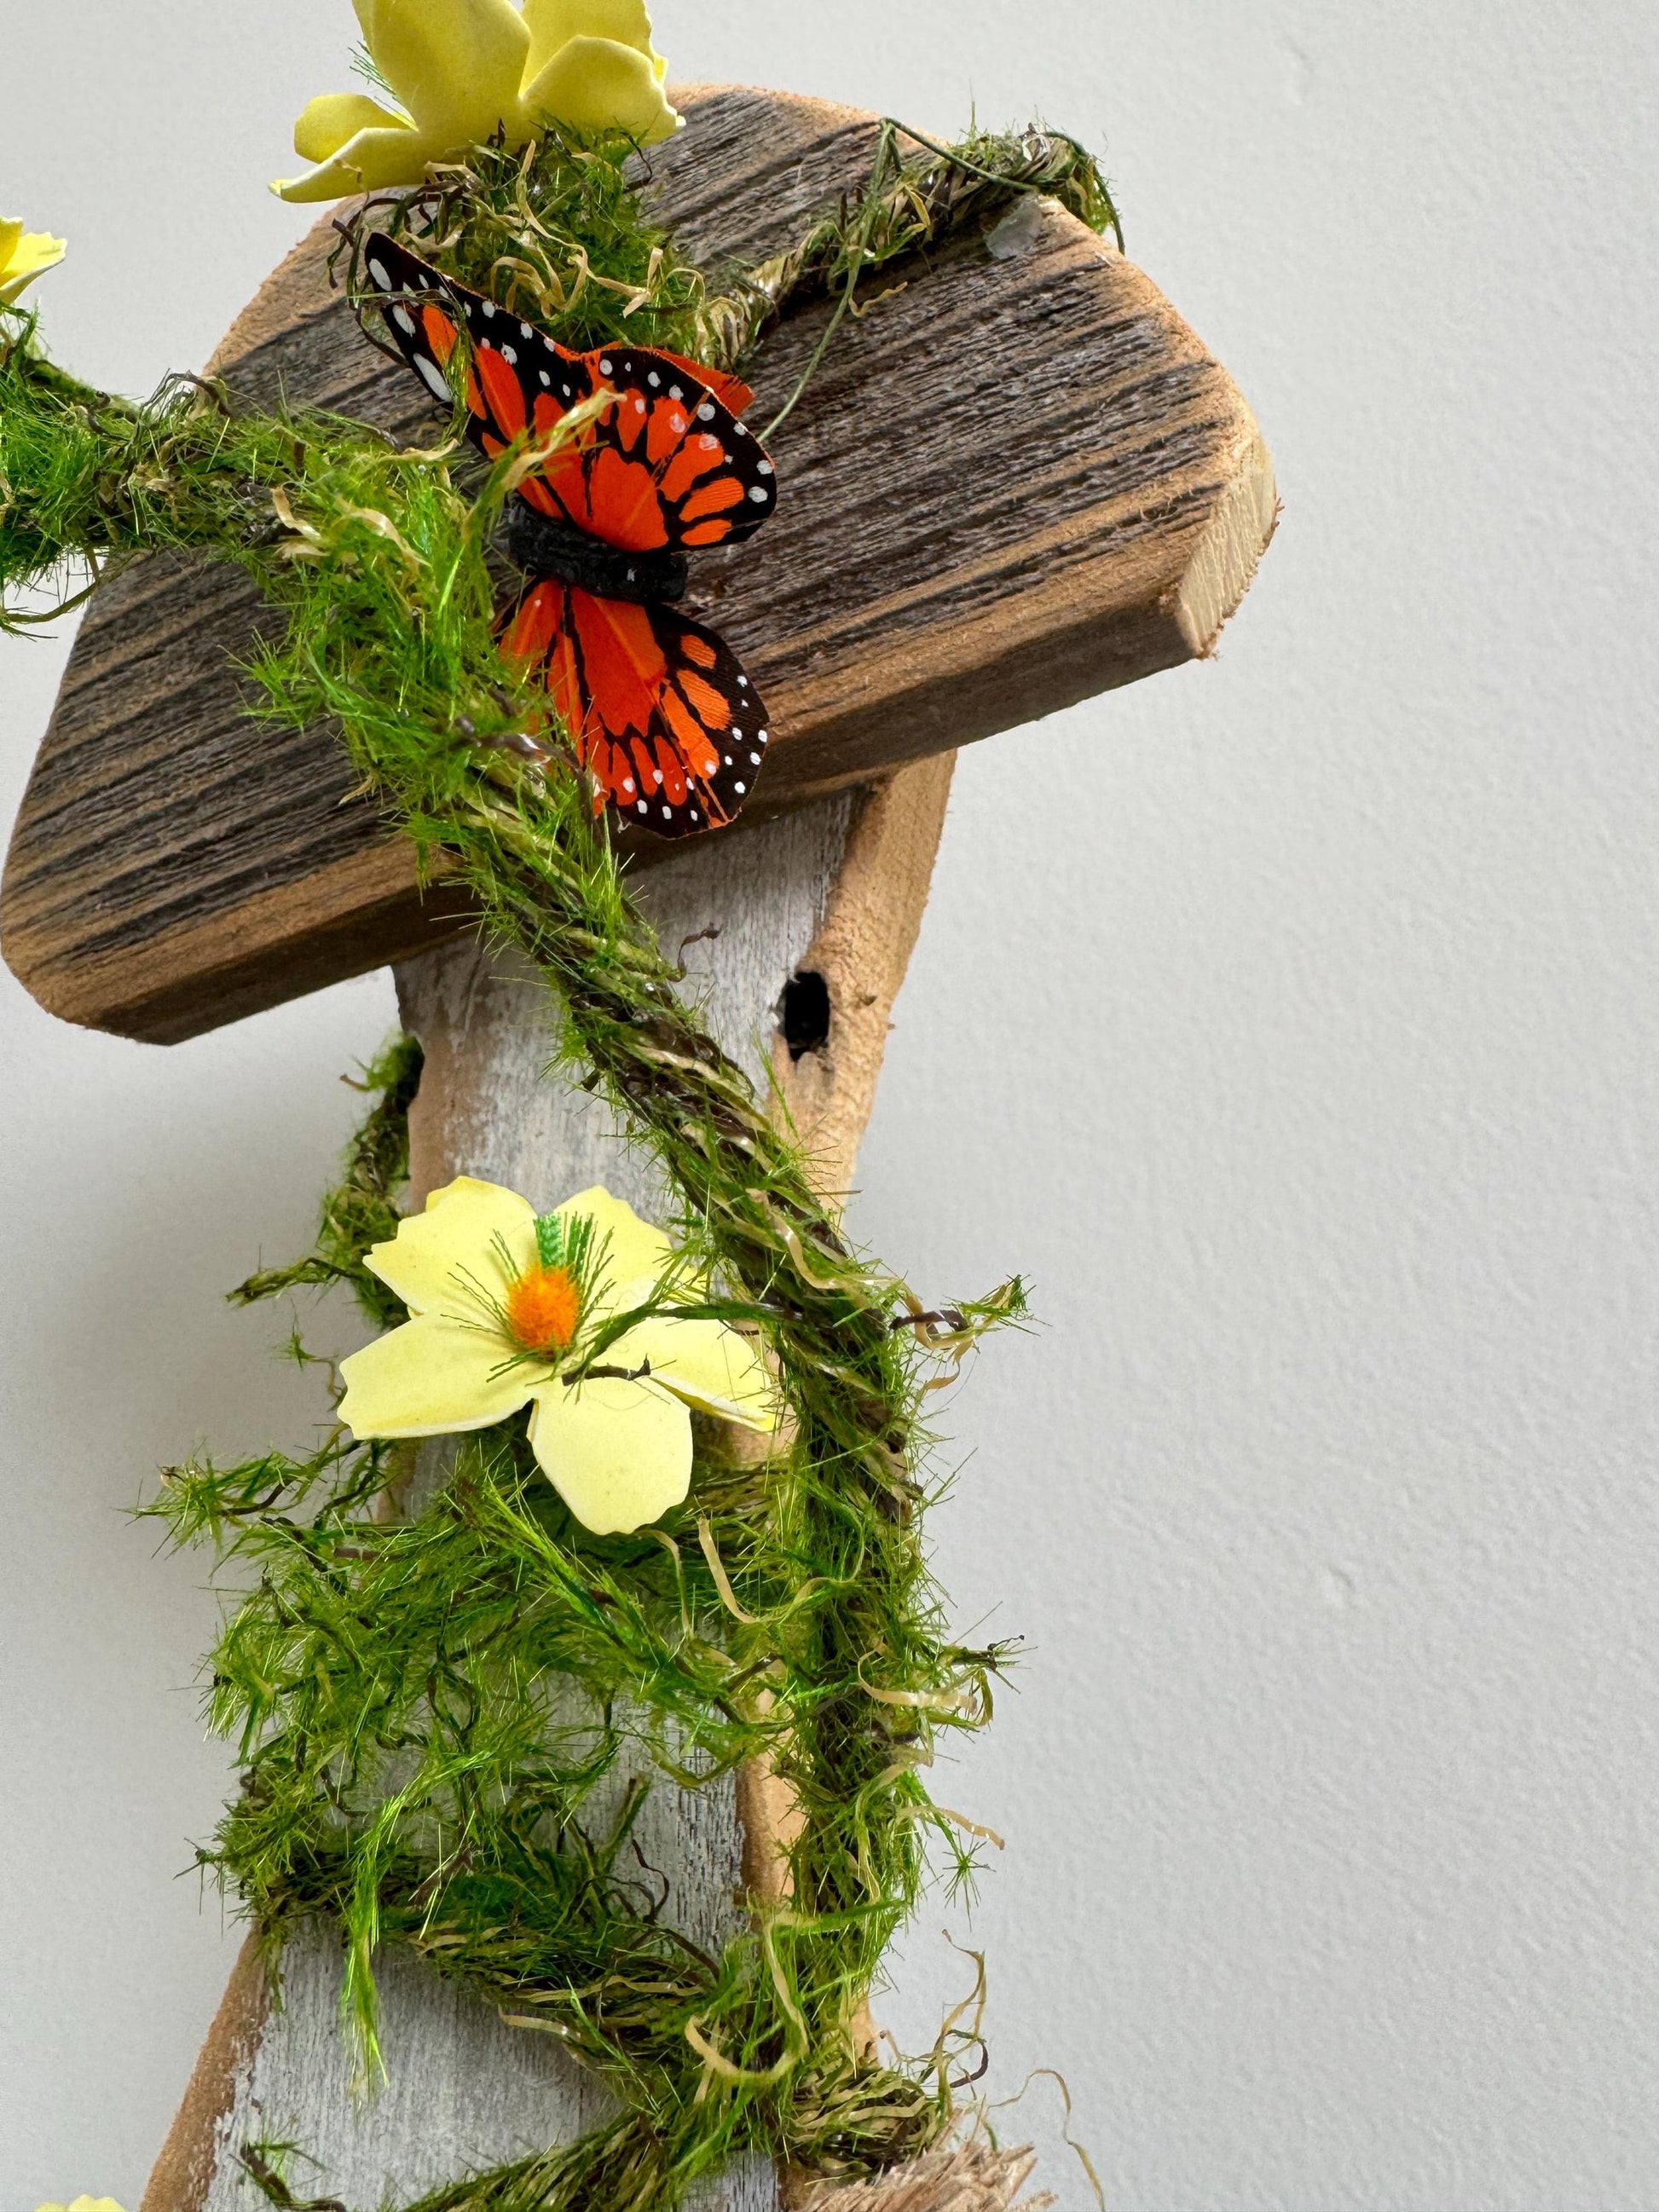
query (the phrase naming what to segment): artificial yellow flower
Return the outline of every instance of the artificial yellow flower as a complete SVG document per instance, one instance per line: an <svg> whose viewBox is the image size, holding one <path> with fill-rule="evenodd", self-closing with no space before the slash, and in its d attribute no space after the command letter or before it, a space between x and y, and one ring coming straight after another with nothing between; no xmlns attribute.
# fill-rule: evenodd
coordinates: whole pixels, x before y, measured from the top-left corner
<svg viewBox="0 0 1659 2212"><path fill-rule="evenodd" d="M38 2208L38 2212L122 2212L122 2209L115 2200L106 2197L94 2199L88 2196L83 2195L76 2199L72 2204L67 2207L53 2204L44 2204Z"/></svg>
<svg viewBox="0 0 1659 2212"><path fill-rule="evenodd" d="M600 1349L595 1339L605 1322L670 1296L696 1302L702 1286L673 1280L675 1257L668 1239L599 1186L539 1218L528 1200L500 1185L464 1176L429 1196L425 1212L403 1219L394 1239L371 1248L365 1264L410 1308L411 1320L343 1361L341 1418L359 1438L408 1438L484 1429L531 1406L530 1440L538 1461L577 1519L597 1534L635 1531L684 1499L690 1486L692 1407L765 1432L775 1427L775 1395L756 1346L723 1322L655 1313Z"/></svg>
<svg viewBox="0 0 1659 2212"><path fill-rule="evenodd" d="M0 217L0 304L13 304L32 280L62 260L66 250L66 242L45 234L27 234L21 219Z"/></svg>
<svg viewBox="0 0 1659 2212"><path fill-rule="evenodd" d="M501 131L507 148L518 149L550 119L586 131L622 131L644 144L666 138L683 123L665 96L666 61L654 52L646 0L526 0L522 11L508 0L353 0L370 58L406 112L393 112L362 94L327 94L311 100L295 129L295 150L313 167L304 175L272 186L286 200L307 203L420 183L431 164L462 155Z"/></svg>

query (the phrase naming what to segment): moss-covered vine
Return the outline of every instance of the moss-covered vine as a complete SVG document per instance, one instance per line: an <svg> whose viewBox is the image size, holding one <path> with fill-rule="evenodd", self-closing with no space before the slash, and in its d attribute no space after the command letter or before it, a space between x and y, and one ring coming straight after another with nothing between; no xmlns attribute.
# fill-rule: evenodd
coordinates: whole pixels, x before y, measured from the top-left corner
<svg viewBox="0 0 1659 2212"><path fill-rule="evenodd" d="M756 1468L706 1439L685 1511L639 1539L586 1537L538 1477L515 1423L462 1442L448 1485L412 1519L386 1520L377 1504L398 1471L393 1448L333 1434L314 1456L174 1469L157 1504L179 1541L206 1538L254 1576L214 1656L213 1721L240 1746L244 1788L205 1853L273 1937L320 1909L344 1930L348 2001L366 2060L376 2061L374 1951L395 1938L554 2034L613 2086L619 2117L582 2142L438 2191L420 2212L555 2212L580 2204L647 2212L745 2145L823 2174L870 2170L924 2148L949 2121L952 2039L915 2069L878 2063L855 2031L884 1949L919 1894L930 1835L963 1875L972 1851L922 1781L939 1733L980 1726L1004 1652L953 1642L924 1563L926 1370L1022 1309L1018 1285L944 1316L922 1316L888 1274L850 1249L788 1136L690 1010L574 774L522 742L541 712L496 654L489 543L514 462L462 489L438 453L403 453L350 422L237 414L221 392L181 381L143 406L95 393L41 357L27 318L0 321L0 595L161 547L238 562L287 617L255 666L264 713L295 726L331 716L362 775L433 866L471 893L487 928L535 960L559 1002L567 1066L603 1094L660 1163L717 1315L764 1332L793 1419L787 1449ZM887 128L868 191L761 270L697 272L650 223L626 168L631 149L545 137L523 155L485 151L395 212L423 252L587 345L623 331L736 366L793 295L838 294L1021 190L1056 193L1102 227L1114 217L1097 173L1071 142L1036 135L909 153ZM629 1835L651 1772L696 1786L759 1756L786 1778L803 1816L788 1855L791 1893L714 1957L661 1923ZM305 1284L346 1283L381 1324L401 1313L361 1261L394 1220L418 1056L406 1045L372 1073L376 1101L308 1259L242 1286L245 1300ZM249 2168L276 2202L294 2201L276 2165L253 2148Z"/></svg>

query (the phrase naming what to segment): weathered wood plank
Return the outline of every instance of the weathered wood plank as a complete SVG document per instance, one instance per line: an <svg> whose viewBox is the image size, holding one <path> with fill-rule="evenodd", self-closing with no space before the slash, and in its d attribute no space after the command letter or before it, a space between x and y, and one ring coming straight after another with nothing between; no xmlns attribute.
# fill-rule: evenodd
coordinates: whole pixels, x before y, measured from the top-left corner
<svg viewBox="0 0 1659 2212"><path fill-rule="evenodd" d="M605 2094L549 2038L506 2027L483 2000L441 1979L408 1954L383 1958L383 2039L392 2081L377 2100L353 2094L350 2057L339 2034L340 1944L321 1925L296 1941L284 1967L280 2006L254 1948L245 1950L145 2197L142 2212L240 2212L252 2201L235 2155L249 2140L298 2141L319 2163L295 2175L313 2193L363 2208L409 2197L464 2171L568 2139L605 2116ZM758 1082L775 1071L787 1109L824 1171L826 1190L842 1187L871 1109L893 1001L917 933L945 812L952 763L948 756L905 770L868 793L833 795L729 846L691 845L653 872L643 894L665 943L719 930L687 950L687 989L704 1007L712 1030ZM647 1156L625 1147L611 1119L590 1097L545 1075L556 1013L544 981L464 937L403 966L398 979L405 1021L426 1046L426 1071L411 1121L412 1197L464 1171L503 1182L549 1205L598 1180L659 1218L665 1196ZM647 1860L667 1881L667 1917L705 1948L719 1949L741 1926L746 1890L775 1887L763 1788L725 1783L696 1793L659 1781L635 1831ZM796 1060L777 1027L785 985L807 963L823 976L828 1010L820 1040ZM776 2180L764 2161L746 2160L697 2199L710 2212L776 2212Z"/></svg>
<svg viewBox="0 0 1659 2212"><path fill-rule="evenodd" d="M1251 415L1229 378L1141 272L1057 207L1030 202L947 245L836 339L808 396L776 440L782 494L777 519L754 545L699 558L693 599L741 652L767 695L774 732L755 820L918 757L954 747L1206 653L1248 583L1275 514L1270 465ZM455 901L417 892L412 860L360 798L332 732L278 733L244 719L235 665L264 616L252 589L230 571L147 562L109 584L90 607L14 835L0 908L5 957L40 1002L68 1018L164 1042L183 1037L433 943L459 926ZM749 263L793 239L815 210L868 175L875 121L827 104L728 88L685 94L692 125L659 159L661 201L688 243L709 263ZM366 346L325 276L326 224L292 255L229 335L218 364L245 400L326 406L409 434L428 430L417 386ZM821 304L789 317L762 350L757 422L792 391L828 313Z"/></svg>

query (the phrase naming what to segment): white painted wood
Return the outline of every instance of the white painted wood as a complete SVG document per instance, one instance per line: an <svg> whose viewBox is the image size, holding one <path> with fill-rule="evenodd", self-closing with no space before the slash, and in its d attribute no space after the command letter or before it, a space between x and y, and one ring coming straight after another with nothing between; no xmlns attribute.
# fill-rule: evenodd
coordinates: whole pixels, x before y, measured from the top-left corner
<svg viewBox="0 0 1659 2212"><path fill-rule="evenodd" d="M218 2153L203 2212L248 2212L258 2197L235 2164L235 2148L250 2139L298 2141L319 2160L292 2172L297 2195L337 2197L357 2212L405 2199L465 2171L570 2139L605 2115L605 2094L547 2038L503 2027L487 2004L389 1948L380 1961L390 2083L371 2100L354 2089L348 2048L339 2029L340 1948L331 1929L321 1927L291 1946L283 1967L283 2008L269 2015L218 2129ZM416 1198L459 1173L501 1181L545 1208L599 1181L650 1218L665 1214L664 1194L649 1157L626 1145L602 1106L545 1072L556 1042L556 1010L546 988L526 963L458 939L398 969L404 1023L428 1046L428 1072L412 1121ZM671 957L684 939L720 931L686 949L687 990L702 1006L714 1036L759 1083L766 1078L778 999L823 924L859 802L842 794L738 840L702 842L641 877L641 895ZM635 1832L647 1859L670 1883L669 1918L703 1947L715 1951L741 1929L743 1834L731 1778L699 1793L659 1783ZM702 2194L701 2203L724 2212L774 2212L777 2187L769 2164L749 2160Z"/></svg>
<svg viewBox="0 0 1659 2212"><path fill-rule="evenodd" d="M298 2142L317 2163L295 2159L289 2177L297 2197L336 2197L358 2212L409 2199L467 2172L567 2139L605 2114L604 2093L547 2039L507 2028L483 2000L434 1974L411 1954L387 1946L378 1960L388 2081L371 2098L353 2081L349 2043L340 2027L341 1947L333 1926L320 1924L289 1944L282 1963L280 2008L270 2012L252 2063L221 2124L216 2171L204 2203L208 2212L252 2212L265 2201L237 2163L235 2153L247 2142Z"/></svg>
<svg viewBox="0 0 1659 2212"><path fill-rule="evenodd" d="M569 2140L605 2116L605 2095L548 2037L505 2027L485 2002L391 1948L379 1960L389 2084L371 2099L357 2089L339 2020L340 1947L333 1929L319 1923L289 1947L278 2005L250 1954L243 1955L140 2212L252 2212L260 2201L234 2154L247 2142L298 2142L318 2162L292 2168L295 2191L376 2212L465 2172ZM760 1083L775 1082L826 1194L843 1188L872 1099L892 1005L920 923L951 777L949 757L915 764L866 794L838 794L738 840L699 842L641 877L640 895L671 955L685 944L686 989L725 1048ZM556 1041L556 1007L526 963L453 940L398 971L404 1018L426 1046L427 1067L411 1122L412 1200L463 1172L501 1181L547 1206L599 1180L650 1218L666 1212L653 1165L593 1100L546 1073ZM659 1781L635 1831L647 1859L668 1881L667 1917L708 1951L716 1951L743 1926L745 1888L776 1894L775 1825L787 1810L760 1773L749 1776L748 1812L757 1832L746 1839L732 1782L691 1793ZM793 1065L775 1030L783 986L804 963L824 975L832 1010L823 1048ZM767 2160L748 2160L699 2191L690 2212L779 2212L778 2183ZM415 1495L442 1480L447 1443L427 1447Z"/></svg>

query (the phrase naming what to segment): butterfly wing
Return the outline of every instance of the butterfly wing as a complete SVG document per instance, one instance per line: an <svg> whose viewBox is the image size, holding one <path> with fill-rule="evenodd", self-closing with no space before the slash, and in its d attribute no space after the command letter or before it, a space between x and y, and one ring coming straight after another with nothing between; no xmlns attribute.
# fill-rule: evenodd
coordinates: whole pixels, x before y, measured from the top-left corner
<svg viewBox="0 0 1659 2212"><path fill-rule="evenodd" d="M546 433L571 409L605 388L617 396L601 418L520 486L521 495L537 509L627 551L680 551L738 542L752 535L775 510L775 479L772 461L729 403L753 397L739 380L657 349L617 346L574 356L530 324L443 275L380 232L365 241L362 258L388 332L400 354L437 399L453 401L449 365L464 331L470 346L464 386L467 434L482 453L493 459L525 432Z"/></svg>
<svg viewBox="0 0 1659 2212"><path fill-rule="evenodd" d="M578 451L557 458L544 476L568 520L622 550L678 551L739 543L757 532L776 508L775 472L770 456L706 380L710 372L655 349L622 347L598 349L581 357L592 388L615 390L618 400Z"/></svg>
<svg viewBox="0 0 1659 2212"><path fill-rule="evenodd" d="M677 354L659 352L657 357L678 371L702 382L714 398L735 417L744 416L756 397L751 387L737 376Z"/></svg>
<svg viewBox="0 0 1659 2212"><path fill-rule="evenodd" d="M592 395L592 381L581 357L557 345L549 336L444 275L378 231L364 241L363 261L387 332L397 349L438 402L454 404L449 366L465 331L470 342L464 392L467 408L465 434L478 450L493 459L529 428L550 428L562 415Z"/></svg>
<svg viewBox="0 0 1659 2212"><path fill-rule="evenodd" d="M663 837L678 838L728 823L746 803L763 761L769 735L763 702L733 653L717 635L665 604L636 605L601 599L555 580L532 582L503 625L502 648L509 658L537 668L596 786L596 812L608 799L622 815Z"/></svg>

